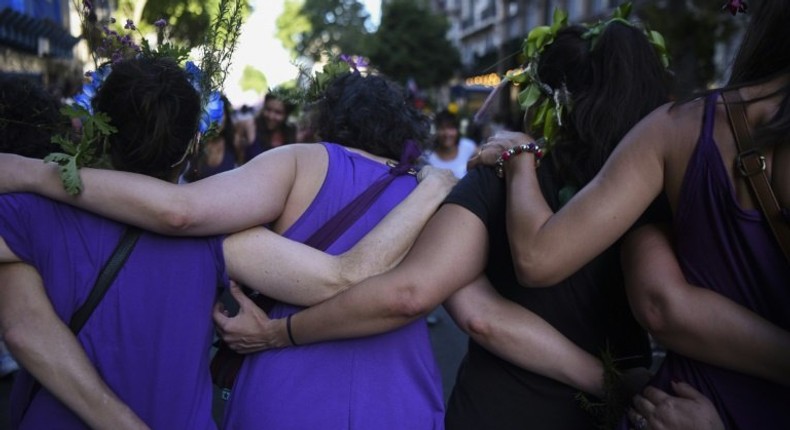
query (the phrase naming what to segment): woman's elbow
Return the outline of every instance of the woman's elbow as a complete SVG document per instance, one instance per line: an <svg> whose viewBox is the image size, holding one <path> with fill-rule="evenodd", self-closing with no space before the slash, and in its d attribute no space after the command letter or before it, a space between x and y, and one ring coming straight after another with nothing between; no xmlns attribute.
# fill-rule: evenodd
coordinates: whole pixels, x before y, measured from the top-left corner
<svg viewBox="0 0 790 430"><path fill-rule="evenodd" d="M547 287L555 285L563 279L552 271L552 267L548 265L546 261L540 261L540 259L520 258L514 259L514 269L518 283L525 287Z"/></svg>
<svg viewBox="0 0 790 430"><path fill-rule="evenodd" d="M419 318L428 314L436 307L422 291L418 286L410 286L408 287L399 289L392 294L390 300L388 300L390 313L398 317L411 320Z"/></svg>
<svg viewBox="0 0 790 430"><path fill-rule="evenodd" d="M186 203L176 201L171 204L167 205L156 217L160 225L161 233L172 234L187 233L193 228L195 221L192 212Z"/></svg>
<svg viewBox="0 0 790 430"><path fill-rule="evenodd" d="M494 330L488 318L476 315L472 315L462 320L459 325L461 329L478 343L485 344L487 339L489 339L493 337Z"/></svg>
<svg viewBox="0 0 790 430"><path fill-rule="evenodd" d="M671 305L665 298L655 295L651 295L641 299L631 301L632 310L635 318L643 328L656 338L660 340L673 332L674 323L672 318Z"/></svg>

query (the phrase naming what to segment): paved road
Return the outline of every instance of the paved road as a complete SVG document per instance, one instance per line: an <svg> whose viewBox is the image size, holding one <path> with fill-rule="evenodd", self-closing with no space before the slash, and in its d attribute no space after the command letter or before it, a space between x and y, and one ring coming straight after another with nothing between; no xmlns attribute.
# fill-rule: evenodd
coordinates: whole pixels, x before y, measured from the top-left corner
<svg viewBox="0 0 790 430"><path fill-rule="evenodd" d="M456 371L466 347L467 337L455 325L443 308L438 308L432 315L437 321L429 327L435 354L442 373L445 399L448 398L454 383ZM7 377L0 380L0 430L9 429L8 418L8 397L13 377ZM221 399L214 403L219 406L217 416L221 410Z"/></svg>

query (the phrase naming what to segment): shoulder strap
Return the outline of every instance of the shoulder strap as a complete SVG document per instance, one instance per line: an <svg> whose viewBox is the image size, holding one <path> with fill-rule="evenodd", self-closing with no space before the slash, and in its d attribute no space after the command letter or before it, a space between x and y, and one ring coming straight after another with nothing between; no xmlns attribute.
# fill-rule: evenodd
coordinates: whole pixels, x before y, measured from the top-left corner
<svg viewBox="0 0 790 430"><path fill-rule="evenodd" d="M415 142L411 140L407 140L402 151L400 163L388 162L387 164L390 168L389 172L371 184L365 190L338 212L319 229L310 236L304 243L317 249L324 251L330 246L369 209L391 182L398 176L407 174L416 175L416 171L413 166L413 162L419 157L421 153Z"/></svg>
<svg viewBox="0 0 790 430"><path fill-rule="evenodd" d="M737 148L739 153L736 157L736 165L741 175L746 178L779 244L788 262L790 262L790 225L784 220L781 209L765 172L766 168L766 161L751 137L744 103L737 89L721 93L734 136Z"/></svg>
<svg viewBox="0 0 790 430"><path fill-rule="evenodd" d="M106 293L109 287L117 276L118 272L127 260L139 237L141 232L138 228L129 226L126 229L121 239L110 258L106 263L98 277L90 294L81 307L75 312L70 321L69 326L74 334L78 334Z"/></svg>
<svg viewBox="0 0 790 430"><path fill-rule="evenodd" d="M115 279L120 269L125 263L134 247L142 231L135 227L127 226L121 239L108 260L102 269L88 297L81 307L76 311L69 322L69 326L72 332L77 335L89 318L106 293L109 287ZM23 417L41 387L40 383L35 379L30 387L22 416Z"/></svg>

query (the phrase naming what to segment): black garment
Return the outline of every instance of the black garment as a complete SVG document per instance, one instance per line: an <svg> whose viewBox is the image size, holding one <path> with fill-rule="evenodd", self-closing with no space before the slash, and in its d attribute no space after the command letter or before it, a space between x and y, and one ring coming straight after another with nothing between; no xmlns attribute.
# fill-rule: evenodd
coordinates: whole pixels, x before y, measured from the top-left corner
<svg viewBox="0 0 790 430"><path fill-rule="evenodd" d="M650 350L647 336L632 317L625 296L620 265L619 246L615 245L560 284L547 288L526 288L519 285L516 278L506 234L505 215L505 183L489 168L477 168L466 175L444 202L462 206L477 215L487 227L490 246L486 274L500 295L529 309L544 319L577 345L598 357L607 348L616 357L631 357L628 363L621 362L620 367L649 366ZM596 423L593 417L581 407L576 397L578 390L556 381L522 369L495 356L470 339L468 352L460 367L454 389L448 404L446 426L448 430L469 429L479 430L536 429L593 429ZM550 206L555 210L559 208L558 188L551 163L546 159L538 171L541 187Z"/></svg>

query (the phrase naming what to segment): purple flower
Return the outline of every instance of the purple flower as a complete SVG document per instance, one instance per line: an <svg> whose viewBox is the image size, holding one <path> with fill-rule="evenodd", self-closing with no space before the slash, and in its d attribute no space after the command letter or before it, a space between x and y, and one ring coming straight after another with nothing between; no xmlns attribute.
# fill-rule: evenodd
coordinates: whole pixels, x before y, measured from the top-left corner
<svg viewBox="0 0 790 430"><path fill-rule="evenodd" d="M352 56L344 54L341 54L339 58L342 61L347 63L353 70L359 72L358 68L364 68L368 66L368 63L366 59L360 56Z"/></svg>
<svg viewBox="0 0 790 430"><path fill-rule="evenodd" d="M112 55L111 59L112 63L116 63L120 62L123 58L120 52L114 52Z"/></svg>
<svg viewBox="0 0 790 430"><path fill-rule="evenodd" d="M748 9L748 5L745 0L729 0L722 8L722 10L728 10L734 17L738 12L742 13L746 13Z"/></svg>
<svg viewBox="0 0 790 430"><path fill-rule="evenodd" d="M156 21L155 21L154 25L158 28L163 28L167 25L167 21L163 18L161 18Z"/></svg>
<svg viewBox="0 0 790 430"><path fill-rule="evenodd" d="M127 19L125 24L124 27L126 29L132 30L136 30L136 27L131 19Z"/></svg>

